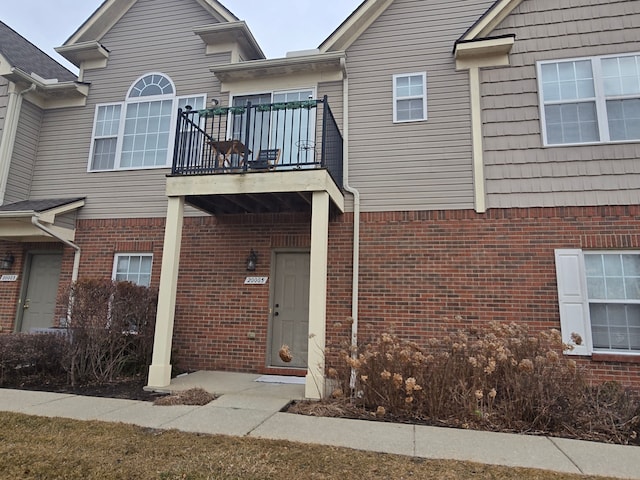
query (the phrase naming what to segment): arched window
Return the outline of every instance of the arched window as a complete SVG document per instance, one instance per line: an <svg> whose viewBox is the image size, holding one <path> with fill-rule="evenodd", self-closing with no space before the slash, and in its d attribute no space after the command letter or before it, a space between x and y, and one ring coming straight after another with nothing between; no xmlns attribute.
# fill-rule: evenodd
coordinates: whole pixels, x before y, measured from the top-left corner
<svg viewBox="0 0 640 480"><path fill-rule="evenodd" d="M136 80L130 88L123 103L97 105L89 171L102 170L151 168L166 167L170 165L175 118L175 113L179 107L190 105L194 108L203 108L205 103L205 95L177 97L175 86L169 77L161 73L148 73Z"/></svg>

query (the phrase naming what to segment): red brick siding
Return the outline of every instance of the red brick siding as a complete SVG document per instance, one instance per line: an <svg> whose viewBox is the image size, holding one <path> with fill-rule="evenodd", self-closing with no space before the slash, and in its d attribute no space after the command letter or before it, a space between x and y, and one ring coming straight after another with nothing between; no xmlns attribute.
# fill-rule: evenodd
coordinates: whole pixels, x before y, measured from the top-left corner
<svg viewBox="0 0 640 480"><path fill-rule="evenodd" d="M640 248L640 207L546 208L492 210L485 214L463 211L363 213L361 223L359 339L365 341L383 330L390 330L420 342L432 335L471 326L481 326L490 321L525 322L535 329L559 328L554 248ZM191 218L185 218L175 322L174 349L178 366L187 369L217 369L257 372L264 370L267 352L269 285L244 285L246 258L252 248L258 253L257 277L271 275L271 254L276 249L308 249L310 244L310 219L308 215L281 214ZM154 252L152 286L158 287L164 230L164 219L82 221L78 223L77 242L82 248L81 277L110 277L115 252ZM331 219L329 237L327 344L331 347L349 339L350 330L352 266L352 214L347 214ZM614 379L640 388L640 362L585 361L599 379ZM61 286L67 285L71 275L73 250L65 248ZM15 306L7 308L3 301L2 325L12 325Z"/></svg>
<svg viewBox="0 0 640 480"><path fill-rule="evenodd" d="M420 341L433 333L483 325L490 321L523 322L535 329L559 328L559 320L554 258L554 248L613 249L640 248L640 206L625 207L577 208L545 208L492 210L485 214L466 211L367 213L362 215L361 239L360 304L360 339L366 339L380 331L391 329L404 337ZM635 364L615 362L588 362L599 379L617 379L628 385L640 386L640 357Z"/></svg>

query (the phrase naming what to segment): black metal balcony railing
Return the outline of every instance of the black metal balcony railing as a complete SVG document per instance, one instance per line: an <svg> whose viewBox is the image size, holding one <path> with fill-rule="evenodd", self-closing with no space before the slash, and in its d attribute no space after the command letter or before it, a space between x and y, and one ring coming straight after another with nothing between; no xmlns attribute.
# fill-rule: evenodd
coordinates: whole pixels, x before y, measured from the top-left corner
<svg viewBox="0 0 640 480"><path fill-rule="evenodd" d="M343 173L343 139L325 95L324 99L265 104L225 107L217 107L201 110L179 109L172 170L172 175L195 175L257 171L271 171L301 169L326 168L338 186L342 189Z"/></svg>

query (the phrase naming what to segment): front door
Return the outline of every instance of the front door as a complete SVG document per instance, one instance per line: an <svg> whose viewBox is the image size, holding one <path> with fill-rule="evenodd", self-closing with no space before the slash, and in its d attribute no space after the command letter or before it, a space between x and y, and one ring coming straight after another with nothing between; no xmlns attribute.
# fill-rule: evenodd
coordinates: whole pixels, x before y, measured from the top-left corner
<svg viewBox="0 0 640 480"><path fill-rule="evenodd" d="M271 331L270 366L281 367L307 368L308 334L310 253L276 253L273 296L272 302ZM279 350L284 345L288 345L293 356L292 362L283 362L279 355Z"/></svg>
<svg viewBox="0 0 640 480"><path fill-rule="evenodd" d="M31 254L30 259L30 265L28 269L27 285L21 303L21 332L28 332L38 328L46 328L54 326L54 318L56 301L62 258L62 254Z"/></svg>

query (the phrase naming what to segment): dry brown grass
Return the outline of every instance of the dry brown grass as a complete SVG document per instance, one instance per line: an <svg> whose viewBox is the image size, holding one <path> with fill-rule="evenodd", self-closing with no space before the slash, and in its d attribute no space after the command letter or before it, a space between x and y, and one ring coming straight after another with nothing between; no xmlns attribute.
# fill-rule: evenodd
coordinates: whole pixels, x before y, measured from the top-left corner
<svg viewBox="0 0 640 480"><path fill-rule="evenodd" d="M272 479L289 478L330 480L335 479L405 479L446 480L455 479L584 480L609 478L555 473L538 470L489 466L465 462L420 460L399 456L355 451L343 448L316 446L280 441L190 434L174 431L162 431L126 425L39 417L0 412L0 478L89 480L102 479L217 479Z"/></svg>
<svg viewBox="0 0 640 480"><path fill-rule="evenodd" d="M175 392L169 395L156 399L152 404L160 406L185 405L203 406L218 398L214 395L201 388L193 388L188 390L179 392Z"/></svg>

